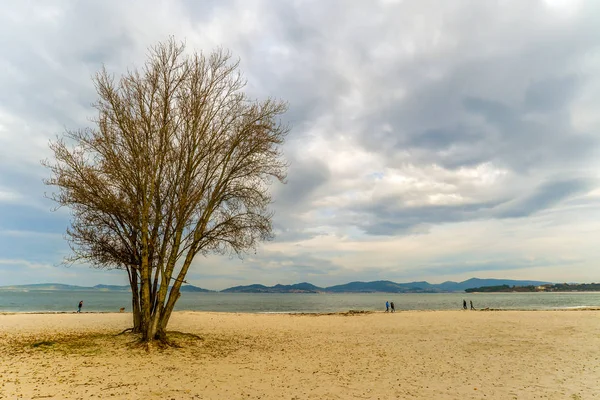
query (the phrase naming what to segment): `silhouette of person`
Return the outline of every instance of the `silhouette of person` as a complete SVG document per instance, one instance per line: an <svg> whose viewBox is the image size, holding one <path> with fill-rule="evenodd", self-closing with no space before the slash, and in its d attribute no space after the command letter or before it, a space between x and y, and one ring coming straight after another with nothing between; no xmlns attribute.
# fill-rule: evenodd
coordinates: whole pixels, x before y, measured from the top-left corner
<svg viewBox="0 0 600 400"><path fill-rule="evenodd" d="M466 300L463 299L463 309L466 310L467 310L467 305Z"/></svg>
<svg viewBox="0 0 600 400"><path fill-rule="evenodd" d="M475 310L474 305L473 307L473 303L470 299L470 308L471 310Z"/></svg>
<svg viewBox="0 0 600 400"><path fill-rule="evenodd" d="M393 300L390 304L391 310L391 312L395 312L395 306Z"/></svg>
<svg viewBox="0 0 600 400"><path fill-rule="evenodd" d="M389 312L389 306L390 306L388 301L386 301L386 311L384 312Z"/></svg>
<svg viewBox="0 0 600 400"><path fill-rule="evenodd" d="M81 311L81 309L83 305L83 301L80 301L78 305L78 311L76 312L80 313Z"/></svg>

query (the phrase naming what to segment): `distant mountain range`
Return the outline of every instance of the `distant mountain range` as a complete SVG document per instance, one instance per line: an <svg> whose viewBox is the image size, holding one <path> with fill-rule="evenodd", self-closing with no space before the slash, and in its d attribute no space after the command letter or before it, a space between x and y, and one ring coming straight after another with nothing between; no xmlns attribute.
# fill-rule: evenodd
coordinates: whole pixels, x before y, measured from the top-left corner
<svg viewBox="0 0 600 400"><path fill-rule="evenodd" d="M527 286L532 285L536 286L551 283L540 281L472 278L461 282L446 281L440 284L431 284L425 281L404 283L397 283L390 281L355 282L327 287L319 287L306 282L296 284L268 286L257 284L233 287L222 290L223 293L378 293L428 293L461 292L473 288L488 286L500 286L504 285L515 286ZM130 291L129 285L120 286L116 285L98 285L91 287L69 285L53 283L47 284L20 285L8 286L0 286L0 290L68 290L72 291L83 290L114 291ZM191 285L182 285L181 292L215 292Z"/></svg>
<svg viewBox="0 0 600 400"><path fill-rule="evenodd" d="M42 284L18 285L4 286L0 286L0 290L50 290L73 291L91 290L104 291L122 291L129 292L131 290L129 285L107 285L99 284L92 287L81 286L52 283L46 283ZM182 285L180 291L183 292L213 292L213 291L201 288L191 285Z"/></svg>
<svg viewBox="0 0 600 400"><path fill-rule="evenodd" d="M492 279L484 279L472 278L462 282L447 281L440 284L431 284L425 281L404 283L397 283L390 281L355 282L327 287L318 287L312 284L306 282L292 285L282 285L280 284L270 287L258 284L232 287L221 291L228 293L374 293L378 292L383 293L427 293L460 292L470 288L485 286L504 285L516 286L537 285L541 285L549 282L518 280Z"/></svg>

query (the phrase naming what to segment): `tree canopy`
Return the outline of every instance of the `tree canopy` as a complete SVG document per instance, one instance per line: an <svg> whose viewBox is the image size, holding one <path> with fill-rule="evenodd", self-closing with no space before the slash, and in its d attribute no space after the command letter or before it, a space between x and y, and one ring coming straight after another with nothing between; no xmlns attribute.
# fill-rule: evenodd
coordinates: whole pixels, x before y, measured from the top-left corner
<svg viewBox="0 0 600 400"><path fill-rule="evenodd" d="M270 185L273 180L285 181L287 166L280 148L289 129L279 119L287 109L287 103L269 98L261 101L250 99L244 91L246 82L239 70L239 61L233 60L229 52L219 48L207 55L201 53L185 54L185 45L170 39L151 48L145 65L140 69L133 69L117 79L104 68L93 79L98 95L94 127L66 132L50 144L56 160L43 162L52 172L46 183L58 189L49 196L59 205L70 208L72 219L66 234L72 251L66 262L84 262L99 268L117 268L127 271L131 288L135 332L141 333L142 340L165 339L166 327L188 270L197 255L234 253L241 254L272 236L272 214L268 208L271 201Z"/></svg>

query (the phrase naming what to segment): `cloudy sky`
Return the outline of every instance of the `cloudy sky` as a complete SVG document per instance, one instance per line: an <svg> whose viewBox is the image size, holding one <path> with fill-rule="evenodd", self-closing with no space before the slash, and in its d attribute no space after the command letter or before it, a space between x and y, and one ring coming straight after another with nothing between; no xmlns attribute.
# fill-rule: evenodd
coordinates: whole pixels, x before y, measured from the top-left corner
<svg viewBox="0 0 600 400"><path fill-rule="evenodd" d="M148 47L173 35L187 43L188 50L207 51L221 45L240 58L250 94L258 98L272 96L289 101L290 109L285 118L293 128L284 149L290 164L288 185L274 185L276 239L263 245L242 260L224 257L197 258L189 282L213 290L247 283L284 284L306 281L325 286L356 280L429 281L433 283L479 277L588 282L600 282L600 2L571 0L459 1L244 0L234 1L12 1L0 4L0 285L52 282L86 285L101 283L126 284L126 276L117 271L97 271L80 264L67 268L57 265L69 249L62 236L69 222L68 210L53 211L41 179L49 175L39 161L51 156L47 143L65 130L89 126L95 92L90 78L103 64L117 75L143 62Z"/></svg>

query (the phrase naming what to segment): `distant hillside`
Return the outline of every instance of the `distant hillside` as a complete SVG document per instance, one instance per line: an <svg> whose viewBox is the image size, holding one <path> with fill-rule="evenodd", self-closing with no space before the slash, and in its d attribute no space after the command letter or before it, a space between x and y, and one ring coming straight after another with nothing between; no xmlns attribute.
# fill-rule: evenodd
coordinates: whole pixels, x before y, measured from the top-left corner
<svg viewBox="0 0 600 400"><path fill-rule="evenodd" d="M290 285L284 285L278 284L271 287L259 284L232 287L221 291L227 293L323 293L370 293L377 292L400 293L422 293L441 292L432 285L426 282L415 282L398 284L390 281L377 281L373 282L355 282L323 288L306 282Z"/></svg>
<svg viewBox="0 0 600 400"><path fill-rule="evenodd" d="M182 285L180 288L180 292L214 292L211 290L209 290L191 285Z"/></svg>
<svg viewBox="0 0 600 400"><path fill-rule="evenodd" d="M73 291L109 291L113 292L118 291L129 291L131 290L129 285L107 285L99 284L92 287L88 287L53 283L45 283L43 284L20 285L4 286L0 286L0 290L28 290L32 291L39 290L50 290ZM212 292L212 291L191 285L183 285L180 289L181 292Z"/></svg>
<svg viewBox="0 0 600 400"><path fill-rule="evenodd" d="M483 279L473 278L462 282L454 282L448 281L441 284L431 284L425 281L402 283L397 283L390 281L377 281L367 282L357 281L344 284L321 288L306 282L292 285L284 285L278 284L274 286L267 286L259 284L255 284L228 288L220 291L226 293L379 293L431 293L454 292L462 292L467 289L479 286L493 285L498 286L507 284L513 286L541 285L548 282L536 281L502 280L503 279Z"/></svg>
<svg viewBox="0 0 600 400"><path fill-rule="evenodd" d="M340 293L348 292L359 293L386 292L384 293L428 293L441 292L435 286L426 282L397 283L390 281L384 281L362 282L358 281L345 284L328 287L324 289L325 292Z"/></svg>
<svg viewBox="0 0 600 400"><path fill-rule="evenodd" d="M59 290L66 291L89 290L93 290L93 288L73 285L60 284L56 283L45 283L41 284L19 285L1 286L0 289L7 290Z"/></svg>
<svg viewBox="0 0 600 400"><path fill-rule="evenodd" d="M270 287L259 284L233 287L220 291L226 293L316 293L324 291L324 289L305 282L303 283L288 285L283 285L279 284Z"/></svg>
<svg viewBox="0 0 600 400"><path fill-rule="evenodd" d="M297 284L289 285L290 288L294 290L302 290L314 292L318 292L323 291L323 288L314 285L306 282L302 282Z"/></svg>

